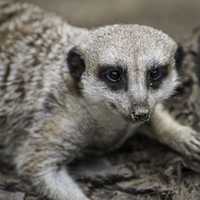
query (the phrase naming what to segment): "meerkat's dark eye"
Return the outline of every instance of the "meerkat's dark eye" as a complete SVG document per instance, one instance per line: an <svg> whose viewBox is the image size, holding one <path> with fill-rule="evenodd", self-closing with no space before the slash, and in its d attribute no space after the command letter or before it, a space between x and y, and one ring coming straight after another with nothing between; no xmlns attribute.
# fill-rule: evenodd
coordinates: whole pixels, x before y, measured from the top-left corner
<svg viewBox="0 0 200 200"><path fill-rule="evenodd" d="M123 89L121 88L127 89L127 81L126 72L122 67L116 66L100 66L99 72L98 74L99 78L105 82L112 90L116 90Z"/></svg>
<svg viewBox="0 0 200 200"><path fill-rule="evenodd" d="M161 84L163 79L167 76L168 72L168 65L164 66L160 66L154 67L148 71L148 86L152 88L153 89L158 89L160 85Z"/></svg>
<svg viewBox="0 0 200 200"><path fill-rule="evenodd" d="M156 68L152 68L154 69L150 70L149 74L151 82L152 81L157 81L161 79L163 74L162 73L161 69L158 67Z"/></svg>
<svg viewBox="0 0 200 200"><path fill-rule="evenodd" d="M109 81L113 83L119 82L121 79L121 75L122 75L120 71L118 70L108 70L105 74L105 78Z"/></svg>

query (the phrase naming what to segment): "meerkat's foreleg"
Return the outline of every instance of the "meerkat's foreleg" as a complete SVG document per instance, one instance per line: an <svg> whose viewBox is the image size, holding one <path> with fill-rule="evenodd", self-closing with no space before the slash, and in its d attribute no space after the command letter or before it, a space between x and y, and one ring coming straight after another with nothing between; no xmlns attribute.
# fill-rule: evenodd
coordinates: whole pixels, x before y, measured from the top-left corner
<svg viewBox="0 0 200 200"><path fill-rule="evenodd" d="M163 105L159 104L158 104L155 109L155 110L152 115L151 120L151 124L152 130L150 134L155 138L161 142L169 146L183 155L187 156L188 159L196 159L200 160L200 133L197 132L191 128L192 127L182 125L178 122L164 109Z"/></svg>
<svg viewBox="0 0 200 200"><path fill-rule="evenodd" d="M66 166L65 166L59 162L59 160L55 161L55 160L54 156L56 157L57 155L50 155L51 157L41 159L41 157L37 158L35 157L33 161L30 157L23 157L24 161L26 160L18 169L19 174L21 174L30 180L32 184L35 188L37 192L46 197L47 197L52 200L89 200L84 194L79 187L70 176L67 171ZM51 164L51 159L54 160Z"/></svg>
<svg viewBox="0 0 200 200"><path fill-rule="evenodd" d="M46 191L48 197L54 200L89 200L83 193L76 183L74 181L69 175L65 166L63 166L59 169L60 168L49 169L45 169L44 174L40 178L41 181L39 185L43 182L43 191Z"/></svg>
<svg viewBox="0 0 200 200"><path fill-rule="evenodd" d="M71 177L68 172L66 165L74 159L72 158L76 153L76 141L60 140L64 138L61 132L64 129L58 126L62 124L62 123L57 122L55 126L51 121L46 124L44 129L39 129L36 134L32 134L31 140L24 141L18 150L16 154L15 163L17 170L18 174L26 179L24 180L29 180L37 192L51 200L89 200ZM64 135L68 136L72 133L66 133L65 131ZM54 132L55 129L58 132ZM76 135L73 132L72 135Z"/></svg>

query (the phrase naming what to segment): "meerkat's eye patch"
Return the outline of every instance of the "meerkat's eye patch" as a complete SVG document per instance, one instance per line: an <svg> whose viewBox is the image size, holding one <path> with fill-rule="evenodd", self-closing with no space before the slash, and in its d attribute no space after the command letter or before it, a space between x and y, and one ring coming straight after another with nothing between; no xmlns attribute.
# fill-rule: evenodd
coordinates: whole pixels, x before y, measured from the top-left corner
<svg viewBox="0 0 200 200"><path fill-rule="evenodd" d="M68 54L67 58L67 62L69 69L70 72L73 78L78 81L80 80L82 74L85 70L85 64L84 60L81 56L81 55L78 50L75 47L71 49Z"/></svg>
<svg viewBox="0 0 200 200"><path fill-rule="evenodd" d="M119 66L100 66L99 68L98 77L103 81L113 90L118 90L123 89L127 90L127 74L126 70Z"/></svg>
<svg viewBox="0 0 200 200"><path fill-rule="evenodd" d="M155 66L150 69L147 73L147 86L153 89L158 89L161 84L163 80L168 74L169 69L169 65L164 65L166 66Z"/></svg>

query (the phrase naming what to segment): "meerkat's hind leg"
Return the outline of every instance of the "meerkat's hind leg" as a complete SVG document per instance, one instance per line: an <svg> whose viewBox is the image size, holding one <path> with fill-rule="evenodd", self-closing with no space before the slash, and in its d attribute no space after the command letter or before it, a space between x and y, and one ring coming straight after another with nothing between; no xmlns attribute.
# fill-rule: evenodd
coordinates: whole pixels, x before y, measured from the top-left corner
<svg viewBox="0 0 200 200"><path fill-rule="evenodd" d="M185 156L187 160L195 160L200 161L200 133L199 133L191 128L192 127L182 125L178 122L165 110L163 105L159 104L158 104L155 109L156 110L152 113L151 122L150 124L152 129L153 130L148 133L154 138L167 145L178 152Z"/></svg>

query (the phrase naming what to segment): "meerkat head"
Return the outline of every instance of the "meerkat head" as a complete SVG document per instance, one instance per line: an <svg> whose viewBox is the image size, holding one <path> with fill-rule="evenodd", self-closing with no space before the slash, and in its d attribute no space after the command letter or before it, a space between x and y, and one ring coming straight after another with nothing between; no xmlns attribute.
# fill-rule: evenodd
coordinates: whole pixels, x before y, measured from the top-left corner
<svg viewBox="0 0 200 200"><path fill-rule="evenodd" d="M177 84L177 76L175 64L176 60L177 45L175 41L162 32L147 26L131 25L114 25L107 26L90 31L82 43L73 48L69 51L67 59L70 73L74 79L79 85L83 97L95 105L105 104L109 108L116 111L126 118L132 119L133 122L144 121L148 119L151 112L155 105L169 97L173 92Z"/></svg>

